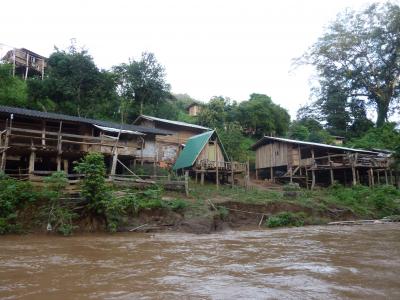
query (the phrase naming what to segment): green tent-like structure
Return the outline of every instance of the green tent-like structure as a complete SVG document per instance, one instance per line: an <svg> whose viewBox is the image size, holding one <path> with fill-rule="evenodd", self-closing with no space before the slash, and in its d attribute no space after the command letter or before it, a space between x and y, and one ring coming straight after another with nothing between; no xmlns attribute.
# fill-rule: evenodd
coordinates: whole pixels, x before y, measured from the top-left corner
<svg viewBox="0 0 400 300"><path fill-rule="evenodd" d="M189 138L184 148L178 157L173 167L174 171L181 169L192 167L196 161L196 160L205 146L213 136L218 134L213 130ZM222 144L220 143L221 149L226 160L227 156ZM218 140L219 142L219 137Z"/></svg>

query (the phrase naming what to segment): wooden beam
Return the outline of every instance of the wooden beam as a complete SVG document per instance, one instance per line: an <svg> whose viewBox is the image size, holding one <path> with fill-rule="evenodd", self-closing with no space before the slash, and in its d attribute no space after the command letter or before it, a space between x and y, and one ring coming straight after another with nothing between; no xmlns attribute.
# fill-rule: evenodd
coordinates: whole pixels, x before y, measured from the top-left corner
<svg viewBox="0 0 400 300"><path fill-rule="evenodd" d="M214 142L215 149L216 165L216 186L218 191L219 187L219 166L218 164L219 158L217 146L218 147L217 139L219 138L216 138Z"/></svg>
<svg viewBox="0 0 400 300"><path fill-rule="evenodd" d="M35 170L35 166L36 154L34 150L32 150L30 154L29 162L29 166L28 169L29 174L33 174Z"/></svg>
<svg viewBox="0 0 400 300"><path fill-rule="evenodd" d="M312 179L311 190L313 190L315 186L316 182L315 171L314 169L315 165L315 155L314 150L315 149L311 148L312 162Z"/></svg>
<svg viewBox="0 0 400 300"><path fill-rule="evenodd" d="M374 177L374 173L372 168L370 169L371 179L371 184L373 188L375 184Z"/></svg>
<svg viewBox="0 0 400 300"><path fill-rule="evenodd" d="M186 196L189 196L189 172L187 169L185 172L185 192Z"/></svg>
<svg viewBox="0 0 400 300"><path fill-rule="evenodd" d="M231 161L231 182L232 180L231 185L233 189L234 186L234 164L232 160Z"/></svg>
<svg viewBox="0 0 400 300"><path fill-rule="evenodd" d="M388 176L386 168L384 172L385 174L385 180L387 186L389 184L388 180Z"/></svg>

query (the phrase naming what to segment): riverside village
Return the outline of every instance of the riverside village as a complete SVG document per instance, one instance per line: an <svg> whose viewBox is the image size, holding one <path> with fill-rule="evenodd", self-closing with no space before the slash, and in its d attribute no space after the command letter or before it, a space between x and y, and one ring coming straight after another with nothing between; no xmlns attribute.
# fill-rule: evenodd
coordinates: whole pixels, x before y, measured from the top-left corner
<svg viewBox="0 0 400 300"><path fill-rule="evenodd" d="M115 6L100 0L95 13L80 3L83 15L69 7L60 8L59 19L50 18L51 6L47 0L39 0L37 11L47 25L40 30L24 11L15 28L7 27L11 35L0 36L0 299L333 299L400 299L400 231L400 8L397 2L356 3L326 3L327 8L309 3L300 6L288 0L283 4L261 3L204 3L204 7L172 1L170 5L116 2ZM80 39L68 39L63 26L68 23ZM273 15L280 16L291 24L289 30ZM313 11L321 17L322 23L309 14ZM57 35L47 29L51 20ZM313 33L311 26L321 29Z"/></svg>

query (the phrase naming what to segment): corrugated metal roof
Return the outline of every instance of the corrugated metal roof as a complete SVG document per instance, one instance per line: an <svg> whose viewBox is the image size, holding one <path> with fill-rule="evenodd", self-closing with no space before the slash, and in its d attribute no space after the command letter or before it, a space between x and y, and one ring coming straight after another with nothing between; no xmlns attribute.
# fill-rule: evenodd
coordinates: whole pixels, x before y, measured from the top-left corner
<svg viewBox="0 0 400 300"><path fill-rule="evenodd" d="M121 128L121 124L116 123L112 122L74 116L49 112L45 112L27 109L0 105L0 113L4 113L17 115L34 118L54 120L57 121L65 121L76 122L101 126L114 128L119 129ZM122 129L127 130L136 131L144 133L152 134L167 135L174 133L166 130L135 125L122 124Z"/></svg>
<svg viewBox="0 0 400 300"><path fill-rule="evenodd" d="M102 130L103 131L111 132L116 133L126 134L137 135L144 135L143 133L136 131L120 129L116 128L101 126L94 124L94 126Z"/></svg>
<svg viewBox="0 0 400 300"><path fill-rule="evenodd" d="M194 128L204 130L210 130L210 128L204 127L199 125L187 123L186 122L176 121L165 119L155 117L146 115L140 115L135 121L134 123L138 123L136 122L141 119L141 118L152 121L156 121L166 123L175 125L180 126Z"/></svg>
<svg viewBox="0 0 400 300"><path fill-rule="evenodd" d="M197 158L202 150L214 133L216 131L210 131L194 136L188 139L186 144L184 148L180 154L179 154L178 158L173 167L173 170L183 169L184 168L191 167L195 162Z"/></svg>
<svg viewBox="0 0 400 300"><path fill-rule="evenodd" d="M378 154L378 152L368 151L368 150L343 147L325 144L319 143L309 142L291 139L274 137L266 136L265 136L250 147L254 150L263 145L268 141L277 141L287 143L292 143L302 145L306 145L310 146L321 147L340 150L346 151L357 152L374 154Z"/></svg>

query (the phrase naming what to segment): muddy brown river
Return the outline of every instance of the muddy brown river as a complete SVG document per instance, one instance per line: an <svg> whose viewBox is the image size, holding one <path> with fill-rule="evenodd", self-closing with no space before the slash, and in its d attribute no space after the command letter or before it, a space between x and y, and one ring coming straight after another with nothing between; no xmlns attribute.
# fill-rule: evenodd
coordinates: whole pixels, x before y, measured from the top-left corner
<svg viewBox="0 0 400 300"><path fill-rule="evenodd" d="M316 226L270 230L230 231L207 235L197 235L178 233L141 234L133 233L76 236L68 238L51 236L10 236L0 237L0 299L7 299L299 299L400 299L400 224L326 227Z"/></svg>

